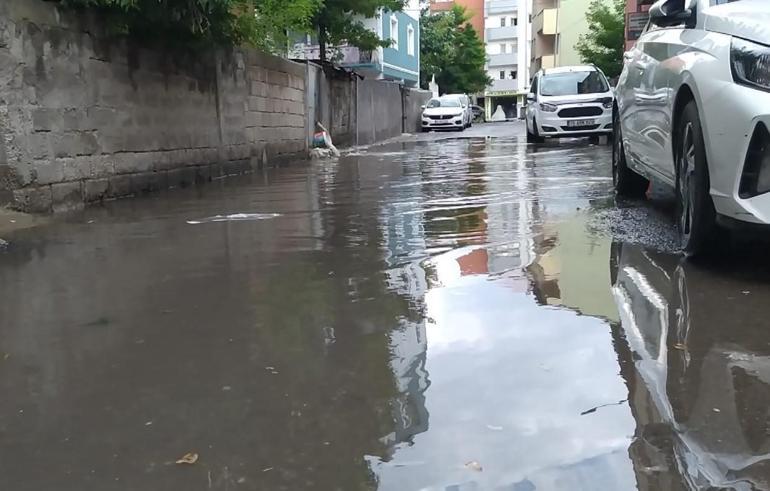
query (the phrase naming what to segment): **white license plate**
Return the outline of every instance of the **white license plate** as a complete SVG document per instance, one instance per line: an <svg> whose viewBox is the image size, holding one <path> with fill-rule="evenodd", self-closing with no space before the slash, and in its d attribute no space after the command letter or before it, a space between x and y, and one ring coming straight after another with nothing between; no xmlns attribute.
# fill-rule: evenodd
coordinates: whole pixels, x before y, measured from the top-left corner
<svg viewBox="0 0 770 491"><path fill-rule="evenodd" d="M593 119L584 119L580 120L573 120L567 121L567 126L570 127L581 127L590 126L595 124L595 120Z"/></svg>

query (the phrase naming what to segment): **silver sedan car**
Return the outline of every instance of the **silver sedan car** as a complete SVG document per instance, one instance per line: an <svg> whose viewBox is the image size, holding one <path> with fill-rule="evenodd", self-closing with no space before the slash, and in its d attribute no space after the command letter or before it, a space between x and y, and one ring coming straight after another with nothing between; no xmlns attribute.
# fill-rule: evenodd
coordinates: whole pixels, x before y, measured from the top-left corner
<svg viewBox="0 0 770 491"><path fill-rule="evenodd" d="M769 226L770 220L770 0L660 0L650 7L648 24L633 50L626 53L624 69L618 83L613 118L613 176L617 194L626 196L643 195L651 178L669 185L677 192L678 222L684 252L692 256L705 252L719 239L724 227Z"/></svg>

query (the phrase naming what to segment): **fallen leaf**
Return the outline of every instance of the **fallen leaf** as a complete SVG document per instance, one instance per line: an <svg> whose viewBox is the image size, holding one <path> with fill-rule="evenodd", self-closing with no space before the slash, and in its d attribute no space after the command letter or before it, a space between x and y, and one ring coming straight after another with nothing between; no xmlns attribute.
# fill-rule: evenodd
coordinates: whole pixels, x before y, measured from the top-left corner
<svg viewBox="0 0 770 491"><path fill-rule="evenodd" d="M674 348L678 350L687 350L686 345L685 345L681 343L678 343L674 345Z"/></svg>
<svg viewBox="0 0 770 491"><path fill-rule="evenodd" d="M470 461L465 464L465 468L478 472L482 472L483 468L479 462L475 461Z"/></svg>
<svg viewBox="0 0 770 491"><path fill-rule="evenodd" d="M199 457L197 453L192 453L192 452L186 454L176 461L176 464L195 464L197 461Z"/></svg>

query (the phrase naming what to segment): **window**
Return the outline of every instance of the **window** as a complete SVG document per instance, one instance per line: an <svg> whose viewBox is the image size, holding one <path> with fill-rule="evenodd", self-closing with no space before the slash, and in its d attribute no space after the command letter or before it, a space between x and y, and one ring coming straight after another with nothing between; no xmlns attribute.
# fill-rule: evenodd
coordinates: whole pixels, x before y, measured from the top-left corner
<svg viewBox="0 0 770 491"><path fill-rule="evenodd" d="M443 97L438 99L431 99L426 106L427 108L450 107L463 107L459 99L452 97Z"/></svg>
<svg viewBox="0 0 770 491"><path fill-rule="evenodd" d="M505 17L501 17L500 22L500 27L506 27L506 19Z"/></svg>
<svg viewBox="0 0 770 491"><path fill-rule="evenodd" d="M594 70L590 71L560 72L547 74L543 76L542 81L541 93L545 96L562 96L586 94L604 93L610 90L604 77L601 72Z"/></svg>
<svg viewBox="0 0 770 491"><path fill-rule="evenodd" d="M505 78L505 71L500 71L499 74L499 78L500 80L504 80Z"/></svg>
<svg viewBox="0 0 770 491"><path fill-rule="evenodd" d="M506 54L507 52L507 44L504 43L500 45L500 51L502 54Z"/></svg>
<svg viewBox="0 0 770 491"><path fill-rule="evenodd" d="M517 26L518 24L518 19L514 17L514 18L511 19L511 25L513 26Z"/></svg>
<svg viewBox="0 0 770 491"><path fill-rule="evenodd" d="M415 31L414 27L410 24L407 28L407 51L409 56L415 56Z"/></svg>
<svg viewBox="0 0 770 491"><path fill-rule="evenodd" d="M538 91L538 78L537 76L533 78L530 93L537 95Z"/></svg>
<svg viewBox="0 0 770 491"><path fill-rule="evenodd" d="M390 31L391 47L397 50L399 49L398 36L398 18L393 14L390 19Z"/></svg>
<svg viewBox="0 0 770 491"><path fill-rule="evenodd" d="M511 79L515 80L517 77L517 71L515 70L511 70L510 73L510 79Z"/></svg>

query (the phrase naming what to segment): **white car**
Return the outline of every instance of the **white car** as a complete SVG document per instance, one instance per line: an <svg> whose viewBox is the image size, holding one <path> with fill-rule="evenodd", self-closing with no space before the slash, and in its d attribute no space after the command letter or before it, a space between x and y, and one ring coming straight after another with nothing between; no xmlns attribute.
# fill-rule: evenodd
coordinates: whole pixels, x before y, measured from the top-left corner
<svg viewBox="0 0 770 491"><path fill-rule="evenodd" d="M441 129L453 129L462 131L468 126L466 110L463 106L460 99L456 97L441 97L432 99L423 107L422 120L422 131L427 131Z"/></svg>
<svg viewBox="0 0 770 491"><path fill-rule="evenodd" d="M706 251L719 239L720 225L770 225L770 32L770 2L762 0L660 0L649 9L650 20L634 48L625 54L625 64L616 89L616 107L614 112L613 178L618 195L642 196L652 178L671 186L677 193L678 219L683 251L691 256Z"/></svg>
<svg viewBox="0 0 770 491"><path fill-rule="evenodd" d="M605 76L596 66L571 66L540 70L533 78L526 110L527 142L540 143L546 137L570 137L610 135L612 131L612 112L614 95Z"/></svg>
<svg viewBox="0 0 770 491"><path fill-rule="evenodd" d="M469 96L465 94L446 94L441 97L455 97L459 99L466 113L465 115L466 119L466 128L472 126L473 122L474 116L472 108L471 100Z"/></svg>

